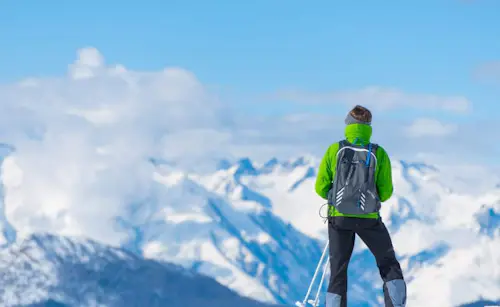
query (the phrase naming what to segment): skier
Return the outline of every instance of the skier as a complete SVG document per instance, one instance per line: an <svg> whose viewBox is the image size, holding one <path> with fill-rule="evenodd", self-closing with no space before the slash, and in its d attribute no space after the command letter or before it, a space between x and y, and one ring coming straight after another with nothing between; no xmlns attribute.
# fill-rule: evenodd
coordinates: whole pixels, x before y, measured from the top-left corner
<svg viewBox="0 0 500 307"><path fill-rule="evenodd" d="M390 236L379 214L381 203L389 199L392 195L393 191L391 162L385 150L376 144L370 143L372 132L371 122L373 114L366 108L357 104L347 115L345 122L345 139L331 145L322 159L316 180L315 189L318 195L328 200L328 224L330 267L331 276L326 297L326 307L347 307L347 277L348 265L353 250L356 234L362 239L374 256L383 282L384 301L386 307L404 307L406 303L406 285L400 265L396 257Z"/></svg>

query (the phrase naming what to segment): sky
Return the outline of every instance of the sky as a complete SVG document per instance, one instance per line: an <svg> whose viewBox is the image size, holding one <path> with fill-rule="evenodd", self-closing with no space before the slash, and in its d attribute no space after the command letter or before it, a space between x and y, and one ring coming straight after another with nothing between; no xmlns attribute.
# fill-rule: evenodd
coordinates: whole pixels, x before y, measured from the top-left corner
<svg viewBox="0 0 500 307"><path fill-rule="evenodd" d="M374 112L374 137L392 153L409 159L431 157L453 147L458 162L492 161L499 149L497 144L490 145L498 126L493 114L500 114L500 21L497 17L500 3L494 0L427 0L408 2L389 0L382 4L374 1L317 1L309 3L294 0L256 1L96 1L20 1L2 0L0 4L0 81L5 106L23 114L19 119L9 115L10 126L2 132L6 139L13 138L13 127L19 127L15 137L34 129L42 130L56 118L54 111L73 114L83 105L101 110L103 106L134 99L105 86L107 81L94 77L87 90L88 102L82 95L67 92L72 86L81 90L71 73L76 62L94 68L92 75L119 65L132 73L149 73L156 76L166 69L177 69L189 75L182 82L194 82L203 89L203 97L210 100L197 115L190 116L192 94L187 89L183 111L180 103L176 104L177 112L170 112L171 105L158 104L155 110L144 101L137 101L137 112L156 116L182 113L185 117L171 116L182 133L193 133L189 121L210 122L202 127L226 132L223 139L230 143L219 155L256 155L263 159L271 155L311 153L321 155L329 144L343 137L343 119L350 108L359 102ZM45 100L58 106L54 109L30 109L29 116L19 108ZM26 79L40 81L43 87L30 94L21 85ZM105 100L97 103L90 93L105 95ZM490 146L479 158L475 147ZM33 116L38 118L38 128L26 128L34 123ZM51 83L70 82L66 88ZM266 151L254 149L266 143ZM158 100L162 97L148 97L141 99Z"/></svg>
<svg viewBox="0 0 500 307"><path fill-rule="evenodd" d="M0 203L0 225L3 212L16 228L28 233L38 230L73 235L105 236L114 242L118 233L110 228L109 220L119 215L129 204L146 203L156 196L151 160L166 162L193 173L212 169L221 160L248 157L260 163L275 157L288 160L305 154L319 160L330 144L343 138L345 114L356 104L366 105L373 113L373 141L381 145L394 161L398 159L435 165L440 169L474 170L469 173L498 173L492 167L500 167L498 135L500 107L500 2L495 0L462 1L458 0L380 1L304 1L283 0L227 1L95 1L22 1L0 0L0 118L1 176L4 192L4 204Z"/></svg>
<svg viewBox="0 0 500 307"><path fill-rule="evenodd" d="M59 75L66 70L66 65L73 60L75 50L89 45L99 49L110 63L122 63L131 69L156 70L168 66L180 66L193 72L205 83L217 88L252 111L263 113L309 111L311 106L285 104L272 109L264 105L254 108L252 101L268 93L290 88L316 92L363 88L372 85L397 88L407 92L465 96L478 104L477 116L488 116L486 104L494 103L498 93L475 80L475 71L481 66L498 60L500 52L500 21L497 17L500 3L494 0L461 1L457 0L424 0L411 3L393 0L385 1L383 5L373 1L318 1L306 6L303 1L261 0L246 2L225 0L211 1L102 1L92 0L83 2L53 1L21 1L2 0L0 4L0 36L5 43L0 50L0 80L10 81L29 76Z"/></svg>
<svg viewBox="0 0 500 307"><path fill-rule="evenodd" d="M308 154L319 161L329 145L343 138L345 114L356 104L366 105L373 113L373 141L381 145L389 154L393 163L398 159L435 165L441 172L443 182L459 181L462 185L483 186L490 190L499 183L500 78L500 0L375 0L341 1L256 0L250 1L218 0L85 0L0 0L0 172L2 200L0 204L0 228L5 228L8 220L19 233L45 232L104 239L108 242L117 242L129 235L118 232L113 221L142 204L146 215L180 195L158 188L151 160L165 162L192 172L211 171L220 160L250 157L253 161L264 162L273 158L289 159ZM489 200L478 193L477 201ZM7 240L0 235L0 246ZM406 185L397 183L396 190Z"/></svg>

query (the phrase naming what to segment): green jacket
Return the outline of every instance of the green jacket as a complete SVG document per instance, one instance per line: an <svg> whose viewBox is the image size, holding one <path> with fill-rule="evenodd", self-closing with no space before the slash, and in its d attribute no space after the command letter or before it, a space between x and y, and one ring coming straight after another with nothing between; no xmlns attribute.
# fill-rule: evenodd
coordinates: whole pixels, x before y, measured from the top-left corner
<svg viewBox="0 0 500 307"><path fill-rule="evenodd" d="M315 184L315 189L317 194L324 199L328 199L328 193L332 185L336 169L336 157L339 147L339 143L333 143L327 150L321 162ZM390 159L384 149L380 145L376 151L377 163L375 173L376 184L380 200L384 202L390 198L393 194L392 171ZM357 124L346 125L345 132L346 140L352 143L356 140L363 144L369 143L372 135L372 129L371 125ZM378 218L379 213L373 213L361 215L346 215L336 211L335 207L331 206L329 212L329 216L342 216L368 218Z"/></svg>

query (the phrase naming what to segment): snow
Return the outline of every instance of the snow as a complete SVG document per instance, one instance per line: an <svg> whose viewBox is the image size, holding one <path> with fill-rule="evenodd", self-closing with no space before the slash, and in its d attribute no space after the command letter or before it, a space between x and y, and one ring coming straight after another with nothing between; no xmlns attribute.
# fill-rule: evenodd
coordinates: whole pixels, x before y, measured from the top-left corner
<svg viewBox="0 0 500 307"><path fill-rule="evenodd" d="M208 223L212 221L211 218L207 217L206 215L200 214L169 214L165 217L167 222L178 223L182 223L188 221L196 222L201 223Z"/></svg>
<svg viewBox="0 0 500 307"><path fill-rule="evenodd" d="M331 125L335 121L344 119L335 115L293 114L280 118L235 117L230 107L220 102L192 72L172 66L155 72L133 71L121 65L109 65L97 49L83 48L69 67L67 76L51 78L31 78L19 83L0 85L1 114L0 127L1 186L0 215L0 245L8 250L34 234L46 233L93 239L103 244L123 248L139 256L170 261L213 277L239 293L269 302L293 302L303 296L326 239L326 226L318 214L324 203L314 192L315 174L328 137L342 136L342 125ZM382 207L382 217L390 230L409 281L410 305L432 306L429 287L440 306L499 298L498 253L500 230L500 180L492 165L467 165L464 160L489 161L488 152L469 155L465 147L477 148L469 142L457 142L457 138L425 138L426 147L434 152L422 153L419 139L409 139L406 133L394 134L394 123L381 121L376 132L392 138L391 150L405 156L421 156L426 163L392 160L396 195ZM380 306L380 279L371 255L358 239L350 268L351 303ZM442 165L428 165L433 154L448 149L452 145L457 156L446 155ZM98 250L93 245L83 244L89 253L80 250L72 256L88 262ZM478 133L475 127L460 126L455 136L470 140ZM62 253L73 245L63 240L48 247L44 250ZM48 265L32 280L51 281L54 268ZM41 296L43 291L31 285L30 295ZM19 270L20 281L32 278L26 271ZM306 148L315 154L296 154ZM421 104L422 100L411 98L411 104Z"/></svg>
<svg viewBox="0 0 500 307"><path fill-rule="evenodd" d="M480 222L474 217L486 207L498 211L500 196L498 189L483 190L479 185L490 184L486 181L476 181L476 188L469 187L464 190L442 181L439 169L423 164L394 161L393 175L396 188L393 198L384 204L381 215L391 231L396 250L402 261L409 283L409 305L433 305L428 302L436 302L434 306L454 306L479 299L482 297L494 300L500 298L500 278L493 268L499 268L500 256L498 226L489 222L485 223L494 227L492 236L483 236L480 232ZM318 215L319 208L324 201L318 198L314 192L314 175L306 179L294 189L289 188L304 177L308 167L316 169L318 165L300 165L290 168L291 163L273 160L260 169L255 170L255 165L247 176L239 177L237 181L270 199L273 213L311 237L325 239L325 227ZM215 176L200 179L208 189L213 189L234 201L240 195L224 194L224 190L215 188L234 184L232 177L222 175L220 170ZM360 253L367 247L358 242L354 253ZM364 300L376 306L380 296ZM440 299L433 300L428 297L428 286L432 284L432 296ZM372 279L377 280L376 267L370 268ZM423 259L421 263L411 260L412 267L408 267L409 259ZM461 294L462 288L468 289L467 294ZM481 265L468 265L473 260ZM353 290L358 286L354 280ZM475 255L470 255L472 249ZM356 261L366 261L362 258Z"/></svg>
<svg viewBox="0 0 500 307"><path fill-rule="evenodd" d="M99 211L84 208L97 225L111 223L109 217L114 217L117 223L114 227L118 241L111 242L146 258L172 262L209 276L238 293L264 302L292 303L303 298L326 240L326 226L319 214L325 214L324 201L314 193L314 182L319 159L308 158L288 160L271 159L268 163L256 163L246 157L213 172L197 173L157 161L152 165L144 197L101 215ZM476 178L475 187L462 188L463 181L452 176L449 172L442 176L442 170L434 166L395 160L393 164L394 196L382 206L381 215L392 235L394 245L408 281L408 306L455 306L483 299L496 300L500 299L500 249L498 215L500 211L500 189L491 183L492 177ZM54 196L50 205L40 202L41 207L38 211L23 210L24 217L18 216L24 202L22 190L17 189L24 181L13 155L4 160L2 173L4 186L5 217L2 226L5 230L11 229L6 222L13 218L18 241L34 233L46 230L46 225L51 225L50 232L55 234L91 238L103 243L107 243L100 233L81 226L81 221L67 209L71 199L41 184L40 189ZM380 278L372 256L361 241L357 240L350 268L350 293L353 304L379 306L381 298ZM47 248L59 254L71 249L69 241L62 240L57 246ZM80 261L91 261L94 245L84 245L89 252L79 252ZM45 271L49 281L52 268L48 266ZM47 295L33 290L34 298ZM21 227L23 219L30 221L29 226ZM42 225L35 222L41 218L45 219ZM368 287L373 290L362 293Z"/></svg>
<svg viewBox="0 0 500 307"><path fill-rule="evenodd" d="M437 266L430 266L424 267L414 274L414 278L411 284L409 300L413 305L428 305L430 300L436 306L457 306L466 302L470 302L478 299L477 293L481 293L483 297L488 297L492 299L497 299L500 293L498 282L500 279L499 271L500 263L500 249L497 240L482 238L480 243L474 246L470 246L454 249L441 259ZM428 296L427 298L412 289L425 289Z"/></svg>
<svg viewBox="0 0 500 307"><path fill-rule="evenodd" d="M101 306L106 307L153 306L192 307L201 305L209 307L236 306L271 307L271 306L257 303L232 292L212 279L169 263L153 261L130 254L121 249L111 247L92 241L48 235L34 235L19 244L14 244L6 249L0 250L0 279L2 286L0 293L0 305L7 307L47 302L51 302L66 306Z"/></svg>
<svg viewBox="0 0 500 307"><path fill-rule="evenodd" d="M286 161L275 159L271 163L259 164L247 159L241 159L228 167L211 173L198 174L157 163L149 178L156 183L145 203L139 203L120 213L122 241L123 246L148 258L173 262L213 277L219 282L243 295L267 302L292 303L304 295L326 239L326 226L318 213L324 202L314 192L315 171L319 160L309 158ZM441 180L439 169L421 164L393 161L395 195L383 205L381 214L392 235L394 245L408 281L409 305L418 305L455 306L483 298L494 300L500 296L500 266L499 233L494 214L500 211L500 190L496 188L484 190L468 188L468 194ZM380 300L380 279L371 255L359 239L356 244L351 267L359 275L350 282L353 302L376 306ZM53 220L60 227L52 233L65 235L71 232L63 226L65 222L73 228L73 235L101 240L98 236L84 230L76 231L78 225L71 215L61 215L62 209L54 197L54 206L44 213L44 218ZM12 184L7 186L5 198L17 196ZM369 284L374 290L363 296L356 294ZM15 165L9 156L4 163L4 169ZM36 232L36 225L32 225L29 232ZM53 250L61 254L65 250Z"/></svg>

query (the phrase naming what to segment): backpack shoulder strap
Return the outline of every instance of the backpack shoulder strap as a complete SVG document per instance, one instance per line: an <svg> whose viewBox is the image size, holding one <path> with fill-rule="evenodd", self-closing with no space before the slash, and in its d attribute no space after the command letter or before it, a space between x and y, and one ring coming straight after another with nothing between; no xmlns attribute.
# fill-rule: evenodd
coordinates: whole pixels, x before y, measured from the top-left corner
<svg viewBox="0 0 500 307"><path fill-rule="evenodd" d="M376 169L378 162L376 158L377 148L378 150L379 145L375 143L369 143L368 146L368 152L366 164L367 176L367 181L370 185L374 183L375 177ZM374 158L375 165L374 163L375 167L373 168L370 167L370 158L372 158L372 152L375 159Z"/></svg>
<svg viewBox="0 0 500 307"><path fill-rule="evenodd" d="M377 151L379 147L379 145L375 143L370 143L371 145L371 152L375 155L373 156L377 157Z"/></svg>
<svg viewBox="0 0 500 307"><path fill-rule="evenodd" d="M351 143L344 139L338 142L339 146L337 153L337 157L345 155L344 154L344 150L345 152L346 147L351 147Z"/></svg>
<svg viewBox="0 0 500 307"><path fill-rule="evenodd" d="M368 152L366 164L368 166L370 163L370 159L372 152L375 157L377 156L377 154L378 144L374 143L369 143L365 146L367 150L368 148Z"/></svg>
<svg viewBox="0 0 500 307"><path fill-rule="evenodd" d="M341 158L343 162L344 161L351 162L354 154L354 152L350 150L345 150L352 147L351 143L344 139L344 140L339 141L339 149L337 153L337 158Z"/></svg>
<svg viewBox="0 0 500 307"><path fill-rule="evenodd" d="M339 143L339 149L340 149L348 145L349 143L344 139L342 140L341 140L337 143Z"/></svg>

